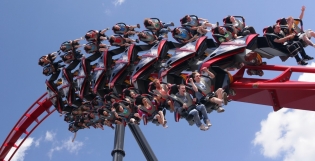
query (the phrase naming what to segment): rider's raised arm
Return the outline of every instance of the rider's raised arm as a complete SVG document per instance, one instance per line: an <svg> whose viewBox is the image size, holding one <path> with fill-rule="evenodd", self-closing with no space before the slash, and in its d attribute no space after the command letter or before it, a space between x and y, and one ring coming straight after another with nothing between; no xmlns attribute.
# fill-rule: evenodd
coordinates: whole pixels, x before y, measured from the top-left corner
<svg viewBox="0 0 315 161"><path fill-rule="evenodd" d="M301 15L300 13L299 19L302 20L304 16L305 8L305 6L302 6L301 11Z"/></svg>
<svg viewBox="0 0 315 161"><path fill-rule="evenodd" d="M189 80L194 91L197 92L198 92L198 89L193 80L193 78L189 78Z"/></svg>
<svg viewBox="0 0 315 161"><path fill-rule="evenodd" d="M203 70L202 71L206 72L209 76L210 78L214 79L215 77L216 76L205 67L201 69Z"/></svg>

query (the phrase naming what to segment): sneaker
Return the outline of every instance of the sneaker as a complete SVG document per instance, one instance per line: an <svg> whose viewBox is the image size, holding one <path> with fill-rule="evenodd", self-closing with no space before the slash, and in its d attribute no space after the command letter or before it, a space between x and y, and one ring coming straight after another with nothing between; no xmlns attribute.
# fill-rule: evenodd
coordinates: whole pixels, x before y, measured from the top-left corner
<svg viewBox="0 0 315 161"><path fill-rule="evenodd" d="M137 28L140 28L140 24L137 24Z"/></svg>
<svg viewBox="0 0 315 161"><path fill-rule="evenodd" d="M307 65L308 63L302 60L303 61L299 61L298 64L299 65Z"/></svg>
<svg viewBox="0 0 315 161"><path fill-rule="evenodd" d="M208 127L203 124L199 127L201 129L199 130L205 131L209 129L209 127Z"/></svg>
<svg viewBox="0 0 315 161"><path fill-rule="evenodd" d="M172 31L168 26L167 28L170 33Z"/></svg>
<svg viewBox="0 0 315 161"><path fill-rule="evenodd" d="M307 61L315 59L314 58L307 55L306 55L303 60L303 61Z"/></svg>
<svg viewBox="0 0 315 161"><path fill-rule="evenodd" d="M222 113L226 110L224 108L220 107L218 107L217 111L216 109L217 113Z"/></svg>
<svg viewBox="0 0 315 161"><path fill-rule="evenodd" d="M209 119L206 120L206 125L209 127L213 125L211 124Z"/></svg>
<svg viewBox="0 0 315 161"><path fill-rule="evenodd" d="M174 26L174 23L173 22L169 23L172 25L170 26Z"/></svg>
<svg viewBox="0 0 315 161"><path fill-rule="evenodd" d="M139 43L139 39L136 39L136 43Z"/></svg>
<svg viewBox="0 0 315 161"><path fill-rule="evenodd" d="M227 105L228 104L228 100L227 93L225 92L223 92L223 101L224 105Z"/></svg>

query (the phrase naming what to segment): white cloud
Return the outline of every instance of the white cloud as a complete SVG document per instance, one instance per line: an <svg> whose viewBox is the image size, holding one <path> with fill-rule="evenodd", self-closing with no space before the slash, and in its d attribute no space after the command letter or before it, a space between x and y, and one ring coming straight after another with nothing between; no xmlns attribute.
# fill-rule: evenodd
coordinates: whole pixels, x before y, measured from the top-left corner
<svg viewBox="0 0 315 161"><path fill-rule="evenodd" d="M315 74L307 73L303 73L299 78L300 81L313 82L315 81ZM311 64L306 67L315 67L315 63L313 61Z"/></svg>
<svg viewBox="0 0 315 161"><path fill-rule="evenodd" d="M10 160L13 161L24 161L24 158L27 153L26 152L31 146L34 140L34 138L28 137L23 143L15 154L14 157ZM6 158L4 159L6 160L10 159L9 158L13 153L16 148L12 147L14 148L11 148ZM21 138L17 140L16 145L18 146L21 142L23 139Z"/></svg>
<svg viewBox="0 0 315 161"><path fill-rule="evenodd" d="M84 145L83 142L77 141L72 142L72 138L70 136L68 140L63 140L61 143L61 145L54 146L48 153L49 158L52 159L52 156L55 151L67 150L67 151L71 153L78 154L78 152L83 146Z"/></svg>
<svg viewBox="0 0 315 161"><path fill-rule="evenodd" d="M36 148L37 147L41 144L40 143L41 139L42 141L42 137L41 137L34 142Z"/></svg>
<svg viewBox="0 0 315 161"><path fill-rule="evenodd" d="M314 151L315 147L315 112L310 111L282 109L276 112L272 112L268 115L267 119L261 122L261 127L260 131L256 132L255 137L253 144L261 147L261 152L265 157L272 158L277 158L282 157L284 161L294 161L298 160L309 161L315 161L315 155ZM304 73L299 77L299 81L315 81L315 74ZM315 63L311 63L309 66L315 67Z"/></svg>
<svg viewBox="0 0 315 161"><path fill-rule="evenodd" d="M113 3L115 6L120 5L126 1L124 0L115 0Z"/></svg>
<svg viewBox="0 0 315 161"><path fill-rule="evenodd" d="M46 131L45 140L48 141L53 141L56 135L57 134L49 131Z"/></svg>

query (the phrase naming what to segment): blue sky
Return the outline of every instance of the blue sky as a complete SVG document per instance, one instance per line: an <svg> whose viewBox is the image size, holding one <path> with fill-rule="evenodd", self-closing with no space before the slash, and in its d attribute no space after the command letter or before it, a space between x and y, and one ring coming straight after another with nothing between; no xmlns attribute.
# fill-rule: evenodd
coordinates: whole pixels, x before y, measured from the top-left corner
<svg viewBox="0 0 315 161"><path fill-rule="evenodd" d="M78 1L70 0L60 1L42 0L32 0L30 1L0 1L0 40L1 44L0 51L0 62L1 85L0 100L2 104L2 111L0 140L3 141L17 121L32 103L45 92L45 81L46 77L41 74L42 68L37 65L38 57L57 50L60 44L64 41L81 37L90 29L102 29L108 27L112 27L115 23L122 22L129 24L143 23L143 19L149 17L157 17L166 22L173 21L178 27L180 18L187 14L193 14L206 19L213 23L218 22L222 23L223 16L232 15L241 15L245 17L247 25L254 26L258 33L262 33L262 29L266 26L273 25L278 18L290 16L298 17L302 5L307 6L304 18L304 29L315 28L315 22L312 17L315 13L314 1L308 0L296 2L292 0L262 1L247 0L231 1L215 1L189 0L185 1L111 0ZM178 123L173 122L173 115L169 113L166 116L169 128L167 129L150 124L141 127L158 159L163 161L172 160L179 160L188 161L192 160L249 161L272 161L315 160L315 129L315 114L311 112L282 109L274 114L272 107L236 102L231 102L226 108L226 112L221 114L211 113L209 116L213 125L207 132L201 131L195 126L189 126L187 122L182 120ZM72 143L68 140L74 135L67 131L67 125L58 114L54 113L37 128L21 149L15 160L23 161L46 160L56 161L73 160L111 160L110 152L113 148L114 130L107 128L103 131L99 129L82 130L77 134L76 142ZM146 160L130 131L126 128L125 148L126 154L125 161ZM271 60L266 60L268 64L296 65L295 59L291 59L282 63L278 57ZM295 74L292 79L311 80L315 79L314 75L304 75ZM307 47L306 52L313 56L314 48ZM274 73L267 73L265 77L275 77ZM309 64L315 66L314 61Z"/></svg>

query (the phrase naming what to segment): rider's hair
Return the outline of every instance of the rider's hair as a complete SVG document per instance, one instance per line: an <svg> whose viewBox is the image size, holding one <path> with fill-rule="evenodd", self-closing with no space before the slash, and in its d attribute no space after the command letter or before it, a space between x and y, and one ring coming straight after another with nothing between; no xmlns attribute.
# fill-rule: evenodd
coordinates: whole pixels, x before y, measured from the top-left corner
<svg viewBox="0 0 315 161"><path fill-rule="evenodd" d="M271 27L274 29L275 29L275 27L279 24L275 24Z"/></svg>
<svg viewBox="0 0 315 161"><path fill-rule="evenodd" d="M66 59L65 55L61 55L60 58L63 59L61 60L65 62L66 61L68 60Z"/></svg>
<svg viewBox="0 0 315 161"><path fill-rule="evenodd" d="M223 23L226 24L231 24L232 23L230 18L232 17L229 15L227 17L223 19Z"/></svg>
<svg viewBox="0 0 315 161"><path fill-rule="evenodd" d="M150 26L151 26L148 21L149 21L149 18L145 18L147 19L144 19L144 25L145 27Z"/></svg>
<svg viewBox="0 0 315 161"><path fill-rule="evenodd" d="M112 28L113 31L119 31L114 27L116 26L115 24Z"/></svg>
<svg viewBox="0 0 315 161"><path fill-rule="evenodd" d="M187 17L190 15L185 15L184 17L180 19L181 24L183 24L187 23Z"/></svg>
<svg viewBox="0 0 315 161"><path fill-rule="evenodd" d="M196 72L192 72L191 74L191 78L193 78L193 80L198 73L199 75L199 73L195 71Z"/></svg>
<svg viewBox="0 0 315 161"><path fill-rule="evenodd" d="M155 87L156 82L160 80L156 78L152 81Z"/></svg>
<svg viewBox="0 0 315 161"><path fill-rule="evenodd" d="M187 87L183 84L179 84L178 87L179 90L181 86Z"/></svg>
<svg viewBox="0 0 315 161"><path fill-rule="evenodd" d="M114 39L113 41L112 37L109 39L109 43L114 43Z"/></svg>
<svg viewBox="0 0 315 161"><path fill-rule="evenodd" d="M38 65L43 66L44 64L41 60L41 59L40 57L38 64Z"/></svg>

